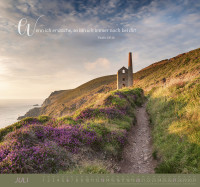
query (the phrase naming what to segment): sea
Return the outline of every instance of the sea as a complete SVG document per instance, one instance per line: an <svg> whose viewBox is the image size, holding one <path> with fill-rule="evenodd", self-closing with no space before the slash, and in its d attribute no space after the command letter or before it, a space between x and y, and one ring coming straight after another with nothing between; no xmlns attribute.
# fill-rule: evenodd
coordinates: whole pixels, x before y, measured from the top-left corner
<svg viewBox="0 0 200 187"><path fill-rule="evenodd" d="M12 124L18 121L17 119L19 116L23 116L29 110L35 107L40 107L42 103L45 100L33 99L0 99L0 129ZM32 106L35 105L37 104L40 106Z"/></svg>

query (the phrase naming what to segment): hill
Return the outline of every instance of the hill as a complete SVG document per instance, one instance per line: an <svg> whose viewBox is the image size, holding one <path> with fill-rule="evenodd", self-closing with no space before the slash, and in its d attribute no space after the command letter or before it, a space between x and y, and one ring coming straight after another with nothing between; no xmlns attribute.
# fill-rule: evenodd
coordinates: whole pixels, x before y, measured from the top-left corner
<svg viewBox="0 0 200 187"><path fill-rule="evenodd" d="M135 84L134 86L143 88L148 98L148 111L151 119L152 129L153 129L152 134L154 143L154 158L158 159L160 163L156 170L159 173L200 173L200 160L199 156L200 152L200 100L200 48L186 53L182 54L170 59L155 63L148 67L140 71L135 74Z"/></svg>
<svg viewBox="0 0 200 187"><path fill-rule="evenodd" d="M113 91L106 94L98 94L101 105L92 105L88 108L78 111L73 115L60 118L52 118L48 116L40 116L37 118L26 118L12 125L0 130L0 173L59 173L109 173L117 170L114 163L121 158L122 149L126 141L127 134L135 120L134 111L136 107L141 105L144 99L142 89L127 89L127 88L120 91Z"/></svg>
<svg viewBox="0 0 200 187"><path fill-rule="evenodd" d="M200 67L199 61L200 55L200 49L196 49L187 53L184 53L170 59L163 60L159 62L153 64L141 70L133 75L134 81L134 87L140 87L147 91L151 90L153 87L162 86L164 77L167 85L172 84L176 81L183 80L188 80L199 75ZM40 112L41 115L47 115L57 117L59 117L71 114L78 109L86 107L90 103L95 100L95 93L105 93L116 89L116 75L111 75L94 79L74 89L54 92L44 102Z"/></svg>
<svg viewBox="0 0 200 187"><path fill-rule="evenodd" d="M200 143L199 135L200 131L199 127L200 123L200 102L200 53L200 49L196 49L186 53L180 54L175 57L157 62L141 70L133 75L134 81L134 88L140 87L145 91L145 95L149 95L148 110L152 122L154 146L154 157L160 160L160 164L156 172L165 173L200 173L200 162L199 158L200 148ZM74 91L74 97L68 95L69 100L64 100L65 96L63 94L63 99L58 100L51 104L52 110L48 113L48 105L42 114L54 115L53 107L59 111L58 104L64 103L66 105L71 105L71 112L80 108L87 107L88 103L95 102L96 92L105 92L116 89L116 78L113 74L113 76L104 77L93 80ZM65 111L64 113L57 113L56 115L60 116L65 115ZM78 94L80 90L84 90L84 94ZM108 82L104 83L106 78Z"/></svg>
<svg viewBox="0 0 200 187"><path fill-rule="evenodd" d="M127 134L135 120L134 112L136 107L141 105L144 101L143 90L145 95L148 100L147 107L150 118L152 130L154 152L153 153L154 158L158 160L159 164L155 171L158 173L200 173L200 127L200 60L200 49L197 49L153 64L134 74L134 83L133 88L127 88L116 91L116 76L112 75L98 78L88 82L74 89L53 92L45 101L40 109L41 116L34 118L26 118L12 125L0 130L1 151L0 154L0 167L2 173L54 173L62 172L83 173L103 173L116 172L115 164L121 157L121 153L127 138Z"/></svg>

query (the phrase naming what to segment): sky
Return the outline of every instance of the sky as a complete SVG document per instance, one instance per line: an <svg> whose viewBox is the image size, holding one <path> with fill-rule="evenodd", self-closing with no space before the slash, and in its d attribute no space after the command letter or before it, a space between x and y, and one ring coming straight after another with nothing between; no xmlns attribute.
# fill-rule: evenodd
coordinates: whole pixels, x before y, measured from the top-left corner
<svg viewBox="0 0 200 187"><path fill-rule="evenodd" d="M128 53L132 51L133 57L133 68L135 72L153 63L161 60L170 58L177 55L200 47L200 0L96 0L0 0L0 99L44 99L49 96L52 91L59 90L72 89L92 79L102 76L116 74L117 70L124 66L128 66ZM68 31L79 28L86 29L121 29L129 29L134 29L134 32L96 33L92 32L85 33ZM52 32L56 29L62 29L69 32ZM27 35L27 25L31 26L29 32L30 36ZM37 32L39 29L48 31L50 28L51 32ZM20 27L18 25L22 19Z"/></svg>

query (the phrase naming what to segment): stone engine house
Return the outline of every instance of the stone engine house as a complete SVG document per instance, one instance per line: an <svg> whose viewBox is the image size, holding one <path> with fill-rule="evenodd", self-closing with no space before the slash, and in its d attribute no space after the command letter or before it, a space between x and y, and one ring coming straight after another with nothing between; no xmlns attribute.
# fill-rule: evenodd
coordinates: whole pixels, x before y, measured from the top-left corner
<svg viewBox="0 0 200 187"><path fill-rule="evenodd" d="M128 70L127 68L123 66L122 68L118 70L117 75L117 89L120 89L125 87L129 87L133 86L133 74L132 59L132 54L133 53L129 52L128 63Z"/></svg>

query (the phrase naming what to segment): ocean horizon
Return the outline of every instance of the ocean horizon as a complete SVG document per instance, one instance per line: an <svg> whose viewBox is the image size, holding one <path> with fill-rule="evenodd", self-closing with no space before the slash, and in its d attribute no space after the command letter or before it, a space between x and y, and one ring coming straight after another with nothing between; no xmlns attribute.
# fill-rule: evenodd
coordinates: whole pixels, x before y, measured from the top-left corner
<svg viewBox="0 0 200 187"><path fill-rule="evenodd" d="M0 129L10 125L18 121L17 119L19 116L23 116L29 110L35 107L37 106L32 106L36 104L40 105L37 107L40 107L43 101L42 99L0 99Z"/></svg>

